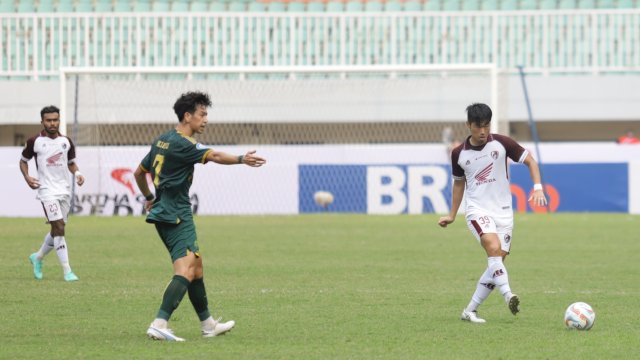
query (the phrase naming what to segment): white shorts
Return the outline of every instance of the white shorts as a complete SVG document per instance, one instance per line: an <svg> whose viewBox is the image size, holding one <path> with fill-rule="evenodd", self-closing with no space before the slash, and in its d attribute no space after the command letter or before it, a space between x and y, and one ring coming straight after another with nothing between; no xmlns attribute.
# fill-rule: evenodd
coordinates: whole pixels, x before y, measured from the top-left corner
<svg viewBox="0 0 640 360"><path fill-rule="evenodd" d="M66 224L68 220L68 215L70 208L70 197L60 197L53 199L41 200L46 217L48 222L50 222L62 219Z"/></svg>
<svg viewBox="0 0 640 360"><path fill-rule="evenodd" d="M478 242L480 242L481 236L486 233L496 233L501 243L501 249L506 252L510 252L513 228L513 215L504 215L502 216L490 215L486 213L475 212L466 214L467 226Z"/></svg>

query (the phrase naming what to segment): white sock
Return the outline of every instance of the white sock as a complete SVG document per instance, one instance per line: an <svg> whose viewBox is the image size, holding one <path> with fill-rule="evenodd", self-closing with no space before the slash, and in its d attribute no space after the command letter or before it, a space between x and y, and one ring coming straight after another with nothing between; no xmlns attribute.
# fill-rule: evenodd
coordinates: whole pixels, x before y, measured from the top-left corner
<svg viewBox="0 0 640 360"><path fill-rule="evenodd" d="M209 316L208 318L203 321L201 321L201 328L204 329L212 329L215 327L216 323L216 321L211 317L213 316Z"/></svg>
<svg viewBox="0 0 640 360"><path fill-rule="evenodd" d="M508 274L501 257L488 257L488 268L495 284L499 289L506 302L511 296L511 291L508 278Z"/></svg>
<svg viewBox="0 0 640 360"><path fill-rule="evenodd" d="M68 252L64 236L57 236L53 238L54 244L55 249L61 265L65 275L72 271L69 264L68 256Z"/></svg>
<svg viewBox="0 0 640 360"><path fill-rule="evenodd" d="M36 252L36 257L38 260L42 260L54 247L54 243L53 238L50 233L47 233L45 237L42 245L40 249Z"/></svg>
<svg viewBox="0 0 640 360"><path fill-rule="evenodd" d="M467 306L465 310L468 312L476 311L477 309L491 293L495 286L491 277L490 273L489 268L487 268L478 281L476 289L472 297L470 302Z"/></svg>
<svg viewBox="0 0 640 360"><path fill-rule="evenodd" d="M155 318L151 325L152 326L156 328L165 329L166 329L168 325L168 321L164 319L159 318Z"/></svg>

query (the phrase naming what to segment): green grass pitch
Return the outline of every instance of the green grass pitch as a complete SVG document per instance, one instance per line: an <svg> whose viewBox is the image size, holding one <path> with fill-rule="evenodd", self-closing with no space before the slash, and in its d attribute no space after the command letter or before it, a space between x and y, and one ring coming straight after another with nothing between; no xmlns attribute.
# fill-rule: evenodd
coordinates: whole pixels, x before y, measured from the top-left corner
<svg viewBox="0 0 640 360"><path fill-rule="evenodd" d="M479 326L458 320L486 263L485 255L464 224L463 216L446 231L436 225L438 216L380 216L323 214L295 216L196 217L196 221L205 267L205 278L212 314L237 321L236 329L224 337L200 339L198 321L186 296L170 323L176 334L187 339L185 343L154 342L145 337L146 328L156 313L164 288L172 275L171 261L152 227L141 218L73 217L66 231L71 263L81 281L65 284L56 255L52 252L44 261L44 281L35 281L27 256L38 248L48 228L41 219L1 219L0 359L224 359L618 359L639 357L640 255L640 217L622 214L535 214L517 215L512 254L506 262L513 290L521 296L521 313L513 317L498 294L492 294L479 311L488 322ZM593 330L586 332L565 330L562 319L567 305L580 300L593 305L597 315Z"/></svg>

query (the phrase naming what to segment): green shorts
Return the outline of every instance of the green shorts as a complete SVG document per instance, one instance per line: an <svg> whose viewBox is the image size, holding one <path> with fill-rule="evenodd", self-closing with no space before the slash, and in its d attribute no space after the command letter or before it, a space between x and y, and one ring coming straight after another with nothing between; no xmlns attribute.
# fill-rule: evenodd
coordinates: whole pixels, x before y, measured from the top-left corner
<svg viewBox="0 0 640 360"><path fill-rule="evenodd" d="M195 227L193 219L187 219L189 220L184 220L178 224L173 224L158 222L154 223L158 233L170 254L173 263L180 258L187 256L188 252L193 252L198 257L200 256Z"/></svg>

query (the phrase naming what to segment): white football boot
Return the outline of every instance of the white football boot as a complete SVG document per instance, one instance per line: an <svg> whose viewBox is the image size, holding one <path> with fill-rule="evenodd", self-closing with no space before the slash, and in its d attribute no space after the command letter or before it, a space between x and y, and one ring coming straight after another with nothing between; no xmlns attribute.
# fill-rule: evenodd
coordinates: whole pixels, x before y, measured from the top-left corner
<svg viewBox="0 0 640 360"><path fill-rule="evenodd" d="M172 330L167 328L159 328L152 326L150 326L147 331L147 336L154 340L175 341L184 343L185 339L178 337L174 335Z"/></svg>
<svg viewBox="0 0 640 360"><path fill-rule="evenodd" d="M466 309L463 309L463 311L461 315L461 320L466 321L468 321L474 323L484 323L487 322L483 319L478 317L476 311L466 311Z"/></svg>
<svg viewBox="0 0 640 360"><path fill-rule="evenodd" d="M228 332L232 330L235 325L235 321L231 320L226 322L220 322L221 318L217 319L219 320L214 320L213 326L208 327L206 326L201 329L202 336L206 338L213 337L220 335L223 335Z"/></svg>

